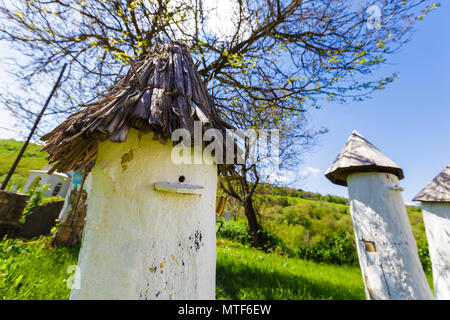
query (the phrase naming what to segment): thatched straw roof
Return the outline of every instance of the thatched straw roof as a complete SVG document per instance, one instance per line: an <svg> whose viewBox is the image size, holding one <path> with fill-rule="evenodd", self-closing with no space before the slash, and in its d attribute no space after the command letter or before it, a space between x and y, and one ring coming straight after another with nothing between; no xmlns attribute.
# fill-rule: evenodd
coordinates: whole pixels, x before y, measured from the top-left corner
<svg viewBox="0 0 450 320"><path fill-rule="evenodd" d="M332 182L339 185L347 186L347 176L352 173L361 172L385 172L394 174L400 179L404 179L403 170L367 140L357 131L353 131L346 144L334 162L324 175Z"/></svg>
<svg viewBox="0 0 450 320"><path fill-rule="evenodd" d="M108 140L115 142L124 142L131 127L141 131L151 131L155 133L154 139L159 140L164 144L173 131L180 128L188 129L193 138L194 121L198 120L202 122L203 131L213 128L223 131L230 126L220 118L203 82L200 78L187 47L181 42L173 41L153 46L149 53L143 55L133 62L126 76L112 86L94 102L84 106L81 110L69 116L63 123L41 138L46 144L43 150L47 151L50 155L49 159L50 163L55 163L50 172L57 170L63 173L70 170L91 169L95 162L98 142Z"/></svg>
<svg viewBox="0 0 450 320"><path fill-rule="evenodd" d="M450 164L439 174L422 190L413 198L414 201L431 202L450 202Z"/></svg>

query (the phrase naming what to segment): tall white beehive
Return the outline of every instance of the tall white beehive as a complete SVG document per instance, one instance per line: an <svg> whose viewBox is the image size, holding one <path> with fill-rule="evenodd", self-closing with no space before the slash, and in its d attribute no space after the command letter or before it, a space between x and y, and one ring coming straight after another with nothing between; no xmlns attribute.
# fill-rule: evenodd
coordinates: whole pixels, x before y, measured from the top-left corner
<svg viewBox="0 0 450 320"><path fill-rule="evenodd" d="M366 298L371 300L402 299L432 299L432 294L418 256L416 243L412 233L398 181L403 178L403 170L357 132L353 131L345 146L334 162L325 174L328 179L334 183L348 187L350 206L350 211L354 228L360 266L362 272L366 293Z"/></svg>
<svg viewBox="0 0 450 320"><path fill-rule="evenodd" d="M76 284L71 293L71 299L215 299L215 206L218 170L226 165L217 165L213 156L203 155L204 145L183 140L185 152L194 159L202 159L198 164L176 163L172 155L181 151L169 139L181 128L193 138L199 122L202 134L209 129L216 129L224 134L229 125L220 119L204 84L201 80L187 48L184 44L174 41L156 46L133 63L127 75L114 85L98 100L70 116L63 123L41 139L47 142L45 149L50 155L50 160L56 163L52 170L78 170L91 171L92 181L89 194L86 221L76 276Z"/></svg>
<svg viewBox="0 0 450 320"><path fill-rule="evenodd" d="M449 165L439 174L422 190L415 196L413 200L422 202L422 212L429 248L430 258L432 265L434 292L436 298L442 300L450 300L450 165Z"/></svg>

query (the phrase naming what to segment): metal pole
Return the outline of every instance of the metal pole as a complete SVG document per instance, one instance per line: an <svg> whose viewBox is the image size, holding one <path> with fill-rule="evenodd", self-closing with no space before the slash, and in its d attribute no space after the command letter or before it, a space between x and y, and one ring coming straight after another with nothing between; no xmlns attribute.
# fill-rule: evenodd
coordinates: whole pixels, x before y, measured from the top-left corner
<svg viewBox="0 0 450 320"><path fill-rule="evenodd" d="M0 188L0 190L5 190L8 183L17 166L31 139L50 101L59 84L64 72L67 65L67 62L63 67L55 84L43 108L37 118L32 129L31 130L29 135L27 139L19 153L8 174L7 176L3 182Z"/></svg>

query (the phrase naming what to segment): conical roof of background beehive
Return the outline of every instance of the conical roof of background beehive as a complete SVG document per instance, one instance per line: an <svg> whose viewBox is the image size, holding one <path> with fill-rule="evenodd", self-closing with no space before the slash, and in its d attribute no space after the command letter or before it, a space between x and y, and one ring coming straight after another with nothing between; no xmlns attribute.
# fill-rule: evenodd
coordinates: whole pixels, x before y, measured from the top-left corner
<svg viewBox="0 0 450 320"><path fill-rule="evenodd" d="M339 185L347 186L347 176L352 173L361 172L385 172L394 174L400 179L404 179L403 170L398 165L391 160L366 139L357 131L353 131L344 147L325 174L326 177L332 182Z"/></svg>
<svg viewBox="0 0 450 320"><path fill-rule="evenodd" d="M108 140L116 142L125 142L130 128L134 128L141 131L151 131L155 132L154 139L165 143L174 130L182 128L188 130L193 138L194 121L201 121L203 132L211 128L219 129L223 132L231 126L221 119L199 75L186 45L177 41L171 41L156 45L147 53L133 62L128 72L122 79L112 86L94 102L83 106L81 110L69 116L63 123L41 138L46 144L43 150L49 153L49 163L56 163L50 171L66 172L73 169L78 170L92 167L95 162L98 142Z"/></svg>
<svg viewBox="0 0 450 320"><path fill-rule="evenodd" d="M450 202L450 164L438 175L423 189L413 198L414 201L431 202Z"/></svg>

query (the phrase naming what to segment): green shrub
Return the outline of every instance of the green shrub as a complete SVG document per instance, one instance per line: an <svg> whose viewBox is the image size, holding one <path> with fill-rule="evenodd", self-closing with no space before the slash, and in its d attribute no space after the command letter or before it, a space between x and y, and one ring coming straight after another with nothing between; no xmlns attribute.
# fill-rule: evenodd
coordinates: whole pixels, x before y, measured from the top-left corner
<svg viewBox="0 0 450 320"><path fill-rule="evenodd" d="M348 205L349 204L349 200L345 198L337 196L331 195L327 194L329 195L322 196L322 200L332 203Z"/></svg>
<svg viewBox="0 0 450 320"><path fill-rule="evenodd" d="M31 209L39 206L42 205L43 199L47 197L46 196L43 191L47 191L49 190L49 186L48 184L44 184L42 185L37 185L30 189L27 193L30 197L24 210L24 213L26 213Z"/></svg>
<svg viewBox="0 0 450 320"><path fill-rule="evenodd" d="M300 246L298 253L299 257L305 259L310 259L319 262L338 264L344 264L355 265L358 261L356 246L353 238L349 236L346 232L342 231L338 232L325 234L323 239L309 246Z"/></svg>
<svg viewBox="0 0 450 320"><path fill-rule="evenodd" d="M309 244L311 236L307 229L302 225L293 225L281 224L273 221L269 221L264 224L264 228L271 233L277 235L281 239L282 239L285 244L291 248L297 248L303 245Z"/></svg>
<svg viewBox="0 0 450 320"><path fill-rule="evenodd" d="M281 254L285 254L292 257L296 256L295 252L284 242L281 238L274 234L261 227L258 232L260 241L261 249L266 252L275 252Z"/></svg>
<svg viewBox="0 0 450 320"><path fill-rule="evenodd" d="M25 214L33 208L44 205L45 204L51 202L59 201L63 201L65 199L64 198L57 196L47 197L43 192L49 190L49 185L47 184L43 184L45 185L37 185L37 186L33 188L26 194L30 196L30 197L24 210Z"/></svg>
<svg viewBox="0 0 450 320"><path fill-rule="evenodd" d="M229 221L225 222L223 226L217 234L217 238L221 239L225 239L237 242L243 245L248 247L252 244L250 236L248 232L248 226L245 220L240 220L236 221ZM292 256L296 256L295 251L291 249L288 245L286 245L282 239L261 227L258 232L260 243L260 249L266 252L276 252L282 254L286 254Z"/></svg>
<svg viewBox="0 0 450 320"><path fill-rule="evenodd" d="M310 216L303 206L290 206L282 209L282 215L278 217L277 216L278 223L280 223L290 225L301 225L307 228L311 227L312 221Z"/></svg>
<svg viewBox="0 0 450 320"><path fill-rule="evenodd" d="M47 184L43 184L45 185L38 185L29 190L27 193L30 197L24 209L23 214L19 222L23 224L25 221L25 214L29 212L32 209L36 207L41 206L47 203L56 201L60 201L64 200L64 198L56 196L51 197L47 197L44 193L43 191L49 190L49 185Z"/></svg>
<svg viewBox="0 0 450 320"><path fill-rule="evenodd" d="M418 252L421 263L425 272L431 272L432 270L431 262L429 254L428 243L426 239L422 239L418 241L417 242Z"/></svg>
<svg viewBox="0 0 450 320"><path fill-rule="evenodd" d="M244 245L251 245L251 240L249 233L248 235L248 230L247 225L241 222L230 221L226 221L223 226L217 234L217 238L226 239L238 242Z"/></svg>

